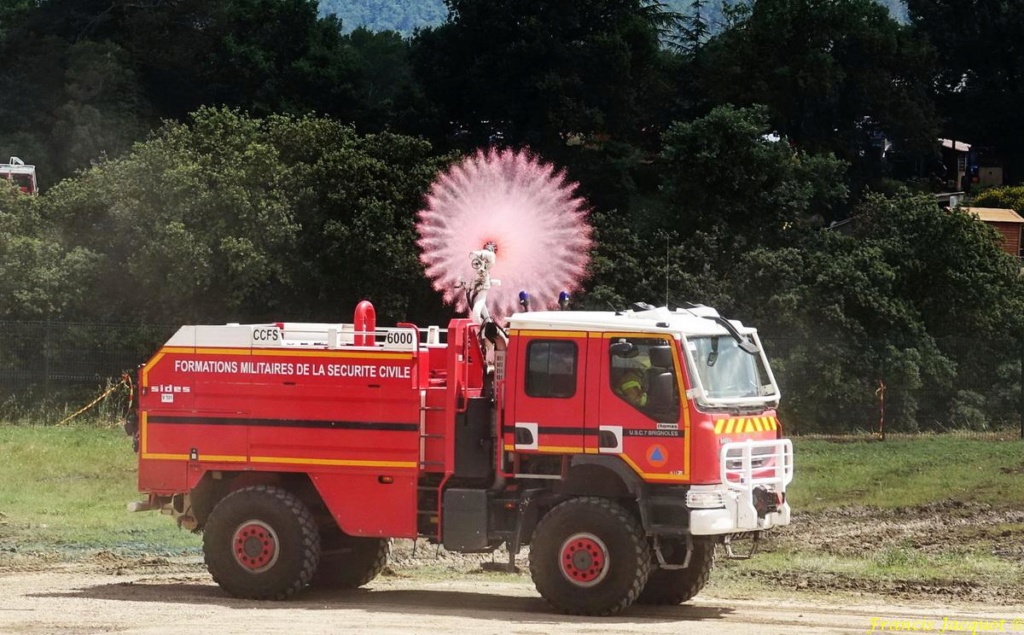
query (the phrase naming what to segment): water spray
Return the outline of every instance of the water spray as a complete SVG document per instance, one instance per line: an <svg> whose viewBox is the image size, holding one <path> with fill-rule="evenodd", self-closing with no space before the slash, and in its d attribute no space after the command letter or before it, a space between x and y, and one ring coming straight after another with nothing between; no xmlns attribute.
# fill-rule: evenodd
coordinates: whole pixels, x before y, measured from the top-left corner
<svg viewBox="0 0 1024 635"><path fill-rule="evenodd" d="M577 184L567 181L564 174L525 151L489 149L466 158L438 176L426 196L426 207L418 213L420 258L435 289L442 293L445 301L482 323L489 318L498 321L521 308L517 290L527 289L529 308L548 309L561 305L558 294L578 289L589 261L592 231L586 220L586 203L575 194Z"/></svg>

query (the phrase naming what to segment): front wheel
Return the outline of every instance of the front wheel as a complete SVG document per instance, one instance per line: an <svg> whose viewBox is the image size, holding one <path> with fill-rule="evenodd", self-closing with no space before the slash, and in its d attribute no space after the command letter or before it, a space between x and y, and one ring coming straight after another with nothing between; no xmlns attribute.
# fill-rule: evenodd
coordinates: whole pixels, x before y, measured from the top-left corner
<svg viewBox="0 0 1024 635"><path fill-rule="evenodd" d="M637 600L639 604L662 605L673 605L682 603L694 597L708 583L715 556L715 543L709 540L692 538L692 552L688 568L682 569L655 569L651 574L643 591ZM662 547L666 560L672 562L684 562L686 546L684 541L665 542Z"/></svg>
<svg viewBox="0 0 1024 635"><path fill-rule="evenodd" d="M204 558L211 576L224 590L235 597L251 599L285 599L305 587L312 580L320 555L320 539L315 521L306 505L291 492L274 486L257 485L232 492L216 505L207 520L203 540Z"/></svg>
<svg viewBox="0 0 1024 635"><path fill-rule="evenodd" d="M591 497L570 499L556 506L540 520L531 539L530 565L531 575L538 591L554 608L570 614L606 616L616 614L631 605L644 587L650 571L650 550L641 527L633 515L613 500Z"/></svg>

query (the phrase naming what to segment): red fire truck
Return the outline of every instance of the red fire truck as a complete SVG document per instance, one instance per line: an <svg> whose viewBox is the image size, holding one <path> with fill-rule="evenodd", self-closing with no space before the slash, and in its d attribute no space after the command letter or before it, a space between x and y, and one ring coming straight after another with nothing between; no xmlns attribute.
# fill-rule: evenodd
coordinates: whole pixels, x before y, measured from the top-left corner
<svg viewBox="0 0 1024 635"><path fill-rule="evenodd" d="M556 609L575 614L611 615L634 603L679 603L695 595L707 581L718 543L732 556L731 540L790 523L785 493L793 475L792 447L775 416L779 393L756 331L703 306L676 308L641 306L614 312L548 311L514 313L504 328L456 318L444 329L403 324L378 330L369 302L358 306L353 324L277 323L182 327L140 371L138 420L129 425L139 454L139 487L149 498L131 505L133 510L160 509L188 529L202 531L205 560L213 579L230 594L243 598L284 599L310 584L355 587L369 582L385 565L391 538L427 538L454 552L490 552L505 544L512 559L528 544L530 571L539 593Z"/></svg>
<svg viewBox="0 0 1024 635"><path fill-rule="evenodd" d="M38 188L36 178L36 170L34 165L26 165L22 160L17 157L11 157L8 164L0 163L0 179L13 182L22 193L33 194L37 192Z"/></svg>

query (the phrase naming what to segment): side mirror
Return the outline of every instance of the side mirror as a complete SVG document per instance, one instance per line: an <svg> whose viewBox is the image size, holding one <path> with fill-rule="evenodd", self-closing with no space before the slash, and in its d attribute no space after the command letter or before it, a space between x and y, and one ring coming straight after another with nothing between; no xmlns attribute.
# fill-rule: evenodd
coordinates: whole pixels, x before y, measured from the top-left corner
<svg viewBox="0 0 1024 635"><path fill-rule="evenodd" d="M652 367L659 368L672 368L673 364L672 355L670 346L664 345L666 346L654 346L649 349L649 354Z"/></svg>
<svg viewBox="0 0 1024 635"><path fill-rule="evenodd" d="M648 396L648 411L666 416L668 421L677 421L679 412L678 395L673 374L669 372L665 372L655 375L651 380Z"/></svg>
<svg viewBox="0 0 1024 635"><path fill-rule="evenodd" d="M610 350L612 356L626 358L631 358L636 356L639 352L636 346L630 342L626 341L620 341L610 344Z"/></svg>

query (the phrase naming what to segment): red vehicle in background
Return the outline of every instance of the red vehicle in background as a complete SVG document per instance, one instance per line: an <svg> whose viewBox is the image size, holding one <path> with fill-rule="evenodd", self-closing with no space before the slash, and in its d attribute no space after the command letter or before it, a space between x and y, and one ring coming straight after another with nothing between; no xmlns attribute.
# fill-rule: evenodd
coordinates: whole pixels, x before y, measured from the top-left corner
<svg viewBox="0 0 1024 635"><path fill-rule="evenodd" d="M357 587L371 580L385 565L391 539L425 537L454 552L489 552L504 544L513 558L528 544L531 575L540 594L557 609L574 614L611 615L635 603L668 604L689 600L707 583L718 543L732 556L731 541L790 523L786 489L793 476L793 453L775 414L780 394L755 330L703 306L599 312L551 311L514 313L505 328L454 318L446 329L405 324L377 329L370 303L360 304L353 323L279 323L182 327L140 371L138 421L129 425L139 453L139 489L149 496L132 509L161 509L189 529L202 531L205 559L212 577L230 594L244 598L283 599L311 584ZM641 387L643 399L623 393L621 378L628 372Z"/></svg>
<svg viewBox="0 0 1024 635"><path fill-rule="evenodd" d="M26 165L22 160L17 157L11 157L9 163L4 163L0 164L0 178L13 183L18 187L21 192L29 194L35 194L38 190L35 165Z"/></svg>

